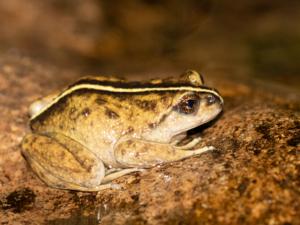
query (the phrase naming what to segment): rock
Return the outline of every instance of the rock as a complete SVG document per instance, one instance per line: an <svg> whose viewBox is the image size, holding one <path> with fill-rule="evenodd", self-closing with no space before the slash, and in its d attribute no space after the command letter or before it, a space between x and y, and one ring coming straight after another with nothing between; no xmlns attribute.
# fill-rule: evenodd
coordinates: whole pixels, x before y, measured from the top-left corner
<svg viewBox="0 0 300 225"><path fill-rule="evenodd" d="M29 131L28 126L27 107L32 100L66 85L76 77L72 71L67 71L31 61L27 58L8 55L1 55L0 60L0 103L1 107L0 139L0 224L43 224L98 224L101 220L101 224L300 224L299 209L300 196L299 191L299 142L300 124L298 94L279 87L273 88L265 84L221 78L212 74L208 79L225 97L225 112L220 118L205 129L200 129L204 144L216 146L217 150L181 161L162 165L149 169L142 173L125 176L115 181L123 188L119 190L107 190L97 193L84 193L52 189L43 184L33 173L21 155L19 143L23 135ZM60 81L56 79L60 73Z"/></svg>

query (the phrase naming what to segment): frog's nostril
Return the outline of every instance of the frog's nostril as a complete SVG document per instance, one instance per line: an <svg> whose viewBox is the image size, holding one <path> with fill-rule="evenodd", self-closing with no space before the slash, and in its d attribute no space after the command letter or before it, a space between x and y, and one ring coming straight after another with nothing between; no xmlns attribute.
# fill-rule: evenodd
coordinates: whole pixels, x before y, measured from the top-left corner
<svg viewBox="0 0 300 225"><path fill-rule="evenodd" d="M211 105L217 102L220 102L219 98L214 95L210 94L206 96L206 99L207 105Z"/></svg>

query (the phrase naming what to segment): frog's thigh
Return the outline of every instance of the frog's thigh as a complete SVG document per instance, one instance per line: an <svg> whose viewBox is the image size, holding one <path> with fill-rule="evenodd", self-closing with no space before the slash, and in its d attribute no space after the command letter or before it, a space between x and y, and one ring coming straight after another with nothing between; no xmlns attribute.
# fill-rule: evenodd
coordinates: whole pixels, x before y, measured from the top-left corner
<svg viewBox="0 0 300 225"><path fill-rule="evenodd" d="M119 163L123 166L132 167L150 167L159 163L176 161L182 159L195 155L198 155L209 150L214 149L210 147L206 147L199 149L188 151L181 149L175 147L169 144L164 144L136 139L130 139L123 141L119 142L115 147L114 151L115 157L118 163Z"/></svg>
<svg viewBox="0 0 300 225"><path fill-rule="evenodd" d="M85 187L87 186L82 186L82 184L71 183L67 183L66 181L56 177L52 174L47 171L36 162L31 160L30 164L40 178L48 185L55 188L65 189L83 191L99 191L110 188L115 189L119 189L119 186L111 183L104 184L93 186ZM45 174L47 174L46 178Z"/></svg>
<svg viewBox="0 0 300 225"><path fill-rule="evenodd" d="M105 169L101 160L99 159L91 152L82 145L67 137L59 134L52 134L51 137L39 134L29 134L24 139L22 145L22 152L34 171L38 174L40 178L50 186L65 189L86 190L90 188L92 189L99 186L104 176Z"/></svg>

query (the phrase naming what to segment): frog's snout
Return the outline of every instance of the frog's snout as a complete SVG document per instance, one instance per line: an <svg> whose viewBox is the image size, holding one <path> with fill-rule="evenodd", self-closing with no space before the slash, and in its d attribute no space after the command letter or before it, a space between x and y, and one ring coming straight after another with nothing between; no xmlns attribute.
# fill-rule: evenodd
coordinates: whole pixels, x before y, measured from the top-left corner
<svg viewBox="0 0 300 225"><path fill-rule="evenodd" d="M223 105L223 99L222 101L221 97L218 96L213 94L207 94L204 99L206 103L206 105L209 105L207 106L215 104L219 105Z"/></svg>

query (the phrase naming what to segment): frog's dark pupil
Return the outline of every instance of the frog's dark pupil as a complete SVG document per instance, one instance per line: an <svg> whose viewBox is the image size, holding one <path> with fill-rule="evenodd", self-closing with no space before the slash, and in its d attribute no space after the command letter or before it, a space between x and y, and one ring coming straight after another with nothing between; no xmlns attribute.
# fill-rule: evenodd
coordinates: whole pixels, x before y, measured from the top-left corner
<svg viewBox="0 0 300 225"><path fill-rule="evenodd" d="M193 108L196 102L195 100L189 100L187 101L187 105L191 110Z"/></svg>

